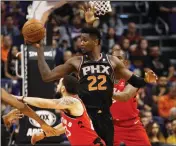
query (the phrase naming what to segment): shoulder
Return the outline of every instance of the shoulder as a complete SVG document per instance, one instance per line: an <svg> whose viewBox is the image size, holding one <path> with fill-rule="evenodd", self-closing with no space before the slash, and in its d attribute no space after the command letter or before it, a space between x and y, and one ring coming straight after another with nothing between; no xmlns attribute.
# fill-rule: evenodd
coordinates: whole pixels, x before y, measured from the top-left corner
<svg viewBox="0 0 176 146"><path fill-rule="evenodd" d="M71 97L62 97L64 98L56 99L55 98L55 102L58 104L67 105L75 104L80 102L79 99Z"/></svg>
<svg viewBox="0 0 176 146"><path fill-rule="evenodd" d="M72 64L74 64L75 60L77 62L81 62L82 58L82 56L75 56L71 58L65 63Z"/></svg>
<svg viewBox="0 0 176 146"><path fill-rule="evenodd" d="M74 68L78 70L80 64L82 60L82 56L75 56L71 58L67 61L64 63L67 65L73 66Z"/></svg>

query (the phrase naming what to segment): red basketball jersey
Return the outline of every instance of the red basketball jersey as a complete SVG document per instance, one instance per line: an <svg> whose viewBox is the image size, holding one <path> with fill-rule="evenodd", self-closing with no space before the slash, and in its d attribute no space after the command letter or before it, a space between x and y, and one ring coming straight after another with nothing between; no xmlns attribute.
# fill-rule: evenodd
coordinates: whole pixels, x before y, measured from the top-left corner
<svg viewBox="0 0 176 146"><path fill-rule="evenodd" d="M137 98L133 97L128 100L129 101L124 102L120 102L120 101L113 100L113 103L110 110L111 110L111 112L113 119L120 120L120 121L123 120L127 120L132 119L136 117L138 117L139 110L137 108L137 104L136 99ZM115 92L122 92L124 90L126 82L124 81L126 80L120 79L118 83L114 85L114 88Z"/></svg>
<svg viewBox="0 0 176 146"><path fill-rule="evenodd" d="M76 145L80 146L87 145L94 145L93 143L98 136L94 130L93 127L92 122L88 115L85 107L81 100L79 99L81 102L84 108L84 112L83 112L82 116L76 117L72 117L63 112L61 112L61 121L63 125L66 129L66 131L65 133L71 145L76 146Z"/></svg>

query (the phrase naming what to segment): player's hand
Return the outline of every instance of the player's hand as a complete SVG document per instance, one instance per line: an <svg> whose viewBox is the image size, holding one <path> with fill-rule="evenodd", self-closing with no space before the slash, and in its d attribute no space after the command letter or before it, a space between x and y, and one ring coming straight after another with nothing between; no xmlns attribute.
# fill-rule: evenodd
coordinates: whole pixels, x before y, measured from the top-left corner
<svg viewBox="0 0 176 146"><path fill-rule="evenodd" d="M34 48L42 50L41 49L43 48L44 44L44 40L39 41L41 42L33 43L31 44Z"/></svg>
<svg viewBox="0 0 176 146"><path fill-rule="evenodd" d="M96 17L95 16L95 8L90 6L90 4L86 3L85 4L80 6L81 10L85 11L84 12L86 23L91 24L92 24L97 20L100 18Z"/></svg>
<svg viewBox="0 0 176 146"><path fill-rule="evenodd" d="M34 145L35 145L35 143L45 138L44 133L42 132L36 132L38 133L34 133L31 138L31 144Z"/></svg>
<svg viewBox="0 0 176 146"><path fill-rule="evenodd" d="M41 127L45 133L46 137L55 136L57 136L57 130L51 127L45 123L46 124L41 125Z"/></svg>
<svg viewBox="0 0 176 146"><path fill-rule="evenodd" d="M26 44L32 45L34 48L42 50L40 49L43 49L44 44L44 40L42 40L36 43L32 43L26 40L24 40Z"/></svg>
<svg viewBox="0 0 176 146"><path fill-rule="evenodd" d="M146 72L145 73L145 81L148 83L156 83L156 82L158 79L157 75L151 70L150 70Z"/></svg>
<svg viewBox="0 0 176 146"><path fill-rule="evenodd" d="M24 115L17 109L13 109L15 110L10 111L7 115L3 116L4 122L7 127L10 127L11 126L11 122L16 119L20 119L24 117Z"/></svg>

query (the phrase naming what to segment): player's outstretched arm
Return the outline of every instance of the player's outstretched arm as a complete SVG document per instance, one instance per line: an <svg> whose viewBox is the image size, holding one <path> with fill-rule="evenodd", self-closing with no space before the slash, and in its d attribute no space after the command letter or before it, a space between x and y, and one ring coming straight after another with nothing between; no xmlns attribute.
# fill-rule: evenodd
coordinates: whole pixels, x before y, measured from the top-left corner
<svg viewBox="0 0 176 146"><path fill-rule="evenodd" d="M123 92L115 92L113 95L113 99L120 101L124 101L124 102L129 100L131 98L135 96L138 89L133 87L132 85L128 84L125 88Z"/></svg>
<svg viewBox="0 0 176 146"><path fill-rule="evenodd" d="M55 134L55 129L54 129L49 126L41 119L40 118L30 107L23 103L18 101L16 98L9 94L2 88L1 89L1 97L2 101L20 110L21 112L37 121L41 126L41 127L45 132L46 133L51 134Z"/></svg>
<svg viewBox="0 0 176 146"><path fill-rule="evenodd" d="M45 26L46 21L47 22L49 16L49 14L50 16L53 11L67 3L67 1L65 0L61 0L63 1L58 1L54 6L45 12L43 14L41 20L41 21Z"/></svg>
<svg viewBox="0 0 176 146"><path fill-rule="evenodd" d="M145 86L147 82L148 83L156 83L157 77L154 72L150 70L145 78L146 79L137 76L135 75L125 67L123 63L116 57L114 56L110 56L110 59L113 66L115 70L116 78L121 79L121 78L126 80L128 83L137 88L140 88Z"/></svg>
<svg viewBox="0 0 176 146"><path fill-rule="evenodd" d="M72 108L73 104L78 102L78 100L74 98L68 97L68 98L52 99L46 99L34 97L26 97L16 96L18 100L20 100L30 105L40 108L55 109L59 110L64 109L68 109Z"/></svg>
<svg viewBox="0 0 176 146"><path fill-rule="evenodd" d="M34 47L37 48L38 58L38 65L40 73L42 77L42 80L46 82L48 82L60 79L62 76L63 78L63 76L75 71L75 67L73 65L74 60L75 62L76 57L74 57L69 60L62 65L60 65L56 67L52 70L51 70L45 60L44 55L44 50L43 43L42 40L40 44L33 44Z"/></svg>
<svg viewBox="0 0 176 146"><path fill-rule="evenodd" d="M31 144L33 145L37 142L45 138L45 137L60 136L60 135L65 133L65 129L62 124L61 122L60 124L59 124L53 128L56 129L56 133L57 131L56 135L46 135L42 132L38 132L32 135L31 140Z"/></svg>

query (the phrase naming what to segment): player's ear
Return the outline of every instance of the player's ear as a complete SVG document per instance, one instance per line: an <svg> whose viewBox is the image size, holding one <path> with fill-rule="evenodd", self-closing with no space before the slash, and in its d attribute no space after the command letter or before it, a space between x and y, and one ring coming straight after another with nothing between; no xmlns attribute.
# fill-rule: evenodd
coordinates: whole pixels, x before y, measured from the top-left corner
<svg viewBox="0 0 176 146"><path fill-rule="evenodd" d="M61 89L61 93L64 93L66 90L65 86L62 86Z"/></svg>
<svg viewBox="0 0 176 146"><path fill-rule="evenodd" d="M99 40L97 39L95 39L94 42L97 46L99 44Z"/></svg>

